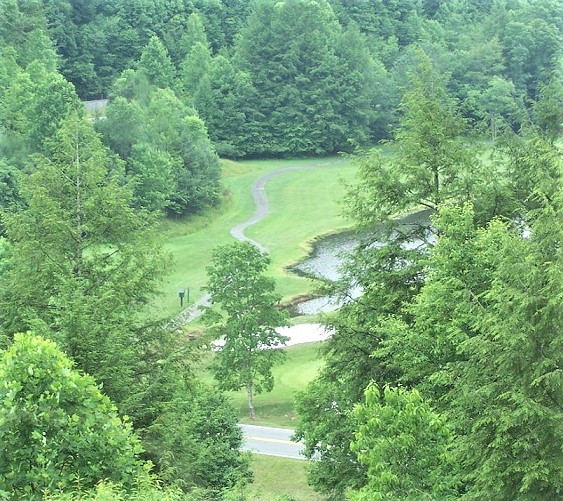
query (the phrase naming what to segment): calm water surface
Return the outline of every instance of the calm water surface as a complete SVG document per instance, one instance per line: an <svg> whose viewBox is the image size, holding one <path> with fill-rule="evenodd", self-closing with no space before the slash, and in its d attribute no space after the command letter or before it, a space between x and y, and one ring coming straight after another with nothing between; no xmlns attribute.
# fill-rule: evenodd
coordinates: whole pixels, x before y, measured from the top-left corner
<svg viewBox="0 0 563 501"><path fill-rule="evenodd" d="M356 232L351 231L330 235L320 239L315 243L312 253L302 262L292 268L295 272L307 276L335 282L342 277L342 267L346 258L358 245L360 238ZM311 315L323 312L329 312L338 309L343 303L336 297L324 296L302 302L295 306L295 313L302 315ZM398 220L398 224L421 224L429 226L431 211L426 210L414 213ZM355 287L347 293L352 298L357 298L361 293L360 287ZM415 247L423 242L415 241L410 244ZM374 241L373 246L382 246L382 242Z"/></svg>

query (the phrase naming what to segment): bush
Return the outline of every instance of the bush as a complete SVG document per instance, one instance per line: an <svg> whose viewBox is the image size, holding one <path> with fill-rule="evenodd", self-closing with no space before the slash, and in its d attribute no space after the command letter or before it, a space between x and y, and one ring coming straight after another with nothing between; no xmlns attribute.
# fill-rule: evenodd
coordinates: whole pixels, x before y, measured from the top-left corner
<svg viewBox="0 0 563 501"><path fill-rule="evenodd" d="M50 341L29 333L16 335L13 344L0 355L0 444L0 490L16 498L40 499L47 492L73 490L77 485L83 488L93 487L101 481L106 480L122 485L124 489L131 488L145 469L137 456L141 451L139 439L132 433L130 423L118 416L116 409L107 396L103 395L92 377L78 373L69 359Z"/></svg>

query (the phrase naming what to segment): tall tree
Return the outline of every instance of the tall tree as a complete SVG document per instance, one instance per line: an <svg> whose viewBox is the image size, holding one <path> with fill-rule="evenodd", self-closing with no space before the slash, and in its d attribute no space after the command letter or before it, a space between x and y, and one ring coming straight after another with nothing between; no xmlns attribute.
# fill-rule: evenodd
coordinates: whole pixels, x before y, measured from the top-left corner
<svg viewBox="0 0 563 501"><path fill-rule="evenodd" d="M526 147L533 189L526 197L534 200L531 210L519 212L520 219L509 222L494 221L485 228L478 228L472 207L442 207L433 225L438 229L438 240L425 264L425 282L420 292L407 308L408 316L389 315L385 321L387 334L372 356L381 362L387 371L399 374L398 383L416 387L427 395L447 418L456 436L452 443L453 463L456 482L467 499L490 497L497 499L548 499L559 495L562 488L561 471L550 467L556 460L563 430L559 423L563 412L558 388L561 383L560 285L561 193L559 181L563 166L556 147L539 138L529 138Z"/></svg>
<svg viewBox="0 0 563 501"><path fill-rule="evenodd" d="M258 132L257 113L252 109L257 95L251 83L249 75L240 71L226 58L220 55L214 58L210 65L208 72L201 79L194 97L194 104L204 121L209 131L210 138L215 145L219 154L228 157L241 157L252 151L252 143Z"/></svg>
<svg viewBox="0 0 563 501"><path fill-rule="evenodd" d="M46 141L53 136L69 113L83 113L83 107L78 98L72 85L68 82L56 71L52 71L40 61L36 60L29 64L24 71L19 70L16 74L12 76L11 85L5 89L0 103L3 125L8 141L6 153L19 167L23 167L26 155L37 152L46 153Z"/></svg>
<svg viewBox="0 0 563 501"><path fill-rule="evenodd" d="M2 305L1 324L4 332L11 333L34 327L38 332L55 340L76 361L79 368L96 377L110 397L123 408L131 393L135 354L140 345L133 341L140 335L135 332L140 308L155 291L156 284L166 265L162 252L151 237L151 219L130 207L131 193L129 188L121 186L119 169L112 172L112 161L88 122L76 116L67 119L48 144L49 156L34 156L34 171L21 186L27 203L25 210L5 215L6 237L10 243L7 271L1 278L3 284L0 301Z"/></svg>
<svg viewBox="0 0 563 501"><path fill-rule="evenodd" d="M208 47L197 41L188 53L181 65L178 85L179 93L183 97L186 102L192 102L201 81L207 75L212 59L211 53ZM202 111L200 107L200 113Z"/></svg>
<svg viewBox="0 0 563 501"><path fill-rule="evenodd" d="M207 287L213 304L219 305L223 314L211 314L210 319L216 323L212 331L224 339L224 344L218 350L213 369L220 387L227 390L247 389L249 415L252 419L256 416L253 401L254 394L263 391L271 391L273 384L272 367L284 360L285 353L280 349L286 338L276 332L276 328L287 324L286 313L276 308L280 298L275 292L275 283L273 279L264 275L270 261L268 256L247 242L238 242L219 247L213 251L213 263L207 270L209 279Z"/></svg>
<svg viewBox="0 0 563 501"><path fill-rule="evenodd" d="M347 147L348 137L361 136L362 123L354 122L354 115L340 116L346 109L346 99L352 94L365 96L362 78L358 78L359 67L354 63L353 68L356 74L348 75L341 65L348 67L361 58L357 57L350 61L339 61L339 55L345 57L349 55L344 44L337 51L341 29L328 3L324 0L307 1L301 0L289 0L280 4L269 0L256 1L237 45L236 65L250 75L259 100L253 107L263 115L256 115L260 125L250 154L278 154L289 155L334 152ZM356 127L346 127L348 119L354 123ZM365 51L360 51L361 57L365 56Z"/></svg>
<svg viewBox="0 0 563 501"><path fill-rule="evenodd" d="M552 498L560 496L563 491L563 476L560 468L554 467L561 455L560 445L563 439L563 404L560 389L562 383L563 347L561 307L561 280L562 260L560 243L563 233L561 222L562 192L553 186L553 180L543 174L544 181L537 184L534 194L538 199L537 208L528 213L525 219L530 229L530 235L526 237L506 225L491 228L482 247L489 256L495 247L497 254L490 257L493 267L491 287L483 296L485 307L476 306L474 319L479 333L460 346L469 362L461 367L458 387L453 390L452 420L463 437L458 443L458 453L468 467L463 478L469 484L468 499L476 499L488 494L500 499ZM561 174L563 167L560 156L551 156L553 169ZM545 158L538 161L538 170L546 171L540 167ZM464 396L469 394L474 395L469 403Z"/></svg>
<svg viewBox="0 0 563 501"><path fill-rule="evenodd" d="M134 188L133 192L134 198L133 202L136 207L146 210L162 212L168 204L172 193L175 187L174 183L173 172L179 169L178 162L170 154L156 149L145 143L138 143L133 146L131 155L129 159L129 173L133 178Z"/></svg>
<svg viewBox="0 0 563 501"><path fill-rule="evenodd" d="M158 37L153 36L142 52L139 62L138 69L141 75L145 77L150 84L156 87L163 88L172 88L175 76L175 70L167 50Z"/></svg>
<svg viewBox="0 0 563 501"><path fill-rule="evenodd" d="M430 211L438 211L447 200L479 199L480 219L485 222L493 215L504 192L499 174L492 170L488 172L479 164L459 136L464 125L439 76L425 54L419 52L419 64L411 76L411 85L403 100L403 117L396 133L397 154L391 158L383 158L375 148L354 156L359 166L357 184L350 187L344 209L365 235L345 269L346 275L342 289L346 293L352 285L361 287L363 292L359 298L346 304L331 321L335 332L325 349L327 363L317 379L297 398L297 408L301 421L297 427L297 435L305 440L307 457L316 458L308 480L320 491L342 497L347 488L360 489L367 481L366 472L349 449L354 429L350 416L353 406L363 398L363 391L371 380L382 386L399 382L408 368L391 366L385 357L374 357L373 353L391 333L391 325L385 320L391 316L409 320L408 305L418 293L423 283L425 257L435 239L427 218L416 216L397 220L397 215L425 207Z"/></svg>
<svg viewBox="0 0 563 501"><path fill-rule="evenodd" d="M15 168L5 162L4 160L0 159L0 236L3 235L4 229L2 221L2 212L6 210L14 210L20 208L24 205L20 192L19 185L19 176L20 172Z"/></svg>
<svg viewBox="0 0 563 501"><path fill-rule="evenodd" d="M220 195L220 168L219 159L208 136L206 127L195 111L184 104L171 89L162 89L153 87L137 72L127 72L118 83L116 91L120 93L108 107L106 120L101 121L98 125L107 143L125 160L128 174L137 174L140 166L138 159L133 159L132 154L136 147L136 155L140 154L139 145L143 144L143 148L150 147L154 155L164 155L168 160L160 171L152 167L144 173L145 188L154 192L151 196L154 203L156 195L164 197L166 209L169 214L182 215L196 212L217 203ZM137 191L138 196L143 196L141 191ZM171 177L165 179L167 171ZM150 164L145 162L144 168Z"/></svg>

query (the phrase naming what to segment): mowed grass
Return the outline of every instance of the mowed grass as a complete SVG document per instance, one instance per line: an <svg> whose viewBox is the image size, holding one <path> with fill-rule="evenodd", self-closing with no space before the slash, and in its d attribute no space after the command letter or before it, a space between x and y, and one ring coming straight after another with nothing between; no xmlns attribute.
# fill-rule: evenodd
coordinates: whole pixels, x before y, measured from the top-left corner
<svg viewBox="0 0 563 501"><path fill-rule="evenodd" d="M312 285L310 280L287 272L287 267L302 259L310 252L312 241L320 235L350 227L352 223L342 217L340 202L345 196L344 180L352 181L356 169L347 161L340 159L335 159L330 162L318 162L318 168L287 172L271 180L265 187L270 206L270 212L264 220L248 228L247 235L269 249L272 262L271 272L276 279L278 291L286 301L311 289Z"/></svg>
<svg viewBox="0 0 563 501"><path fill-rule="evenodd" d="M307 255L309 243L314 237L350 225L341 216L338 202L344 195L343 179L352 180L355 170L348 162L338 157L296 160L266 160L237 162L223 161L223 181L225 192L223 203L218 207L186 220L167 220L162 224L161 237L165 248L172 256L173 262L163 284L162 292L152 304L151 315L158 317L170 317L180 311L178 289L189 288L189 304L198 299L205 293L202 289L207 279L205 269L210 263L212 250L218 245L233 241L229 232L232 227L248 219L255 211L251 188L255 180L265 173L290 166L305 165L315 168L284 173L269 182L266 187L270 210L266 219L247 230L247 235L264 244L269 250L273 261L271 272L276 279L279 292L287 299L309 292L313 284L307 279L287 274L284 268Z"/></svg>
<svg viewBox="0 0 563 501"><path fill-rule="evenodd" d="M254 481L245 490L248 499L259 501L278 501L282 499L290 499L296 501L320 501L325 498L318 494L307 484L306 477L307 462L300 460L295 460L255 454L253 460Z"/></svg>
<svg viewBox="0 0 563 501"><path fill-rule="evenodd" d="M304 389L309 382L313 380L324 363L319 354L320 342L292 346L285 349L288 357L282 365L273 368L274 380L274 387L271 392L255 395L254 400L256 415L254 420L249 419L246 390L229 393L232 402L238 412L240 422L250 424L291 428L295 426L297 419L294 409L294 397L296 392ZM209 383L213 383L213 375L204 367L202 376L203 380Z"/></svg>

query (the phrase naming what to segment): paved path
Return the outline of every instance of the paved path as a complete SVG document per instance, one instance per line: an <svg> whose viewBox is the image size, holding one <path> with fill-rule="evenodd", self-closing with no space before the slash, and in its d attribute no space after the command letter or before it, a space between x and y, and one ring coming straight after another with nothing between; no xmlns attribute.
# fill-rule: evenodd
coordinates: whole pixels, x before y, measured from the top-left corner
<svg viewBox="0 0 563 501"><path fill-rule="evenodd" d="M237 225L230 230L230 234L236 239L240 241L246 241L253 244L263 252L268 252L267 248L262 245L258 242L246 236L244 232L247 228L263 220L267 215L269 211L269 207L267 197L265 191L265 186L267 182L278 176L287 172L306 169L312 169L326 164L317 164L313 165L299 165L291 166L274 170L262 176L255 181L252 187L252 194L255 204L255 213L246 221Z"/></svg>
<svg viewBox="0 0 563 501"><path fill-rule="evenodd" d="M301 453L305 446L300 442L294 442L290 440L295 430L288 429L240 424L244 435L244 443L242 450L249 451L253 453L303 460L307 459Z"/></svg>

